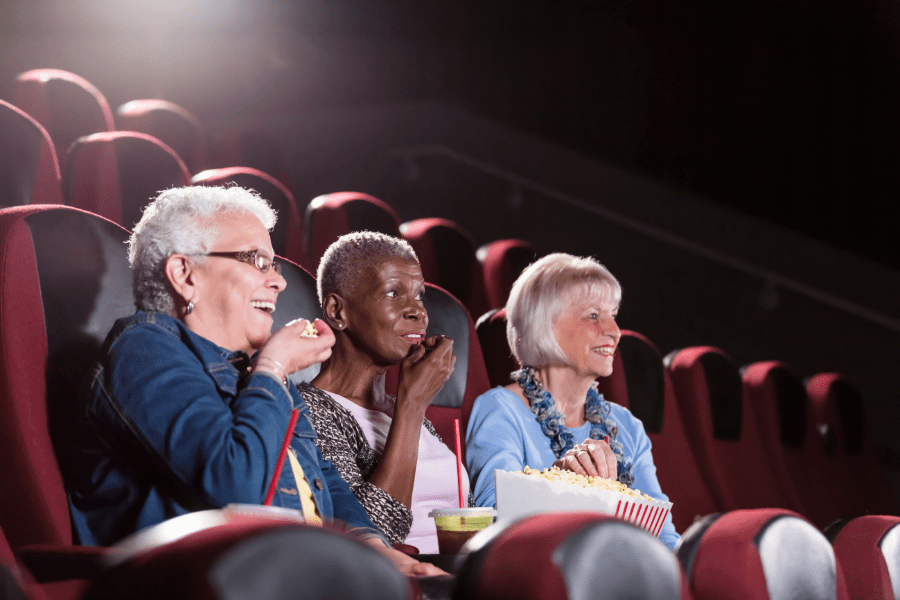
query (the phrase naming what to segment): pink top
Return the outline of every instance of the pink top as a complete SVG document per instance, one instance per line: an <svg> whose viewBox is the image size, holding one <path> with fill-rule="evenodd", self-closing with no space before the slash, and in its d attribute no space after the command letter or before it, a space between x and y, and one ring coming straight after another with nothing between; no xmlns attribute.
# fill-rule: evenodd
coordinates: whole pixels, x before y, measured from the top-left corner
<svg viewBox="0 0 900 600"><path fill-rule="evenodd" d="M417 547L422 554L438 554L437 536L433 518L428 517L428 513L435 508L459 508L455 455L451 449L428 431L423 424L420 434L416 473L412 496L412 526L405 543ZM368 442L379 457L383 453L392 418L379 411L362 408L349 400L329 392L332 398L351 413L360 425ZM464 495L468 498L469 484L467 473L463 470Z"/></svg>

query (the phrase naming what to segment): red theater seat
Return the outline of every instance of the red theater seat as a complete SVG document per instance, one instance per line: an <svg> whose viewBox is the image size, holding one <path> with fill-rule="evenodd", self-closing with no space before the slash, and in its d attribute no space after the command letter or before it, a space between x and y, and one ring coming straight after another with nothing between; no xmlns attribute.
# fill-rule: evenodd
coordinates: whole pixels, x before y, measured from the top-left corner
<svg viewBox="0 0 900 600"><path fill-rule="evenodd" d="M0 598L11 600L46 600L47 596L34 580L30 573L19 564L3 533L0 528Z"/></svg>
<svg viewBox="0 0 900 600"><path fill-rule="evenodd" d="M98 89L82 77L66 71L55 69L36 69L18 74L13 91L13 103L40 122L48 132L54 143L59 161L63 167L67 161L67 152L71 144L80 137L98 132L113 131L115 127L112 112L106 99Z"/></svg>
<svg viewBox="0 0 900 600"><path fill-rule="evenodd" d="M207 157L206 138L203 127L197 118L183 107L169 101L157 99L132 100L116 109L116 120L120 131L136 131L150 135L160 140L177 153L192 174L198 173L207 167Z"/></svg>
<svg viewBox="0 0 900 600"><path fill-rule="evenodd" d="M115 565L95 580L83 600L117 600L125 597L134 600L239 600L286 600L294 598L364 600L402 600L412 598L412 584L390 562L374 549L337 531L303 524L288 515L270 514L232 514L227 509L194 513L175 518L125 539L111 549L110 556Z"/></svg>
<svg viewBox="0 0 900 600"><path fill-rule="evenodd" d="M490 310L479 318L475 328L477 332L484 356L490 387L503 386L511 383L510 374L520 368L510 349L506 332L506 313L505 308Z"/></svg>
<svg viewBox="0 0 900 600"><path fill-rule="evenodd" d="M62 449L59 456L65 460L67 433L75 418L77 389L99 355L101 343L115 320L134 312L130 272L124 248L128 233L118 225L72 207L32 206L8 209L0 213L0 370L0 453L4 458L0 476L0 523L13 549L32 544L72 545L72 535L65 489L55 447Z"/></svg>
<svg viewBox="0 0 900 600"><path fill-rule="evenodd" d="M717 348L705 346L689 348L670 354L667 360L677 404L691 448L716 505L725 510L749 508L789 507L788 499L781 493L772 473L754 412L743 397L742 384L738 371L727 354Z"/></svg>
<svg viewBox="0 0 900 600"><path fill-rule="evenodd" d="M777 361L766 361L748 365L743 374L745 396L754 412L758 422L769 425L760 429L769 465L783 493L790 494L792 502L799 507L798 511L822 529L839 518L853 516L849 498L856 486L843 469L833 469L834 460L829 457L829 450L818 430L803 383L785 364Z"/></svg>
<svg viewBox="0 0 900 600"><path fill-rule="evenodd" d="M693 600L848 600L847 589L842 571L836 560L834 551L823 534L800 515L783 509L736 510L723 515L710 515L699 521L684 534L677 554L690 585Z"/></svg>
<svg viewBox="0 0 900 600"><path fill-rule="evenodd" d="M265 133L256 131L246 131L231 130L218 133L210 150L213 166L220 167L239 165L253 168L272 175L285 184L288 188L292 188L290 175L277 142L273 137Z"/></svg>
<svg viewBox="0 0 900 600"><path fill-rule="evenodd" d="M189 185L190 176L183 162L170 148L152 136L135 132L107 132L79 138L71 147L69 160L64 171L63 189L66 203L102 216L129 228L133 227L140 219L144 207L164 189Z"/></svg>
<svg viewBox="0 0 900 600"><path fill-rule="evenodd" d="M644 335L624 329L614 360L614 368L611 376L598 379L598 389L608 399L627 408L641 420L653 446L653 458L661 488L673 503L672 516L677 532L685 531L697 518L719 510L708 488L688 442L688 435L680 416L670 378L658 349Z"/></svg>
<svg viewBox="0 0 900 600"><path fill-rule="evenodd" d="M810 378L806 387L817 426L830 428L834 435L838 450L843 456L848 478L854 482L856 493L851 496L853 515L878 514L900 515L900 504L888 484L871 435L863 398L858 390L839 373L823 373Z"/></svg>
<svg viewBox="0 0 900 600"><path fill-rule="evenodd" d="M475 255L476 251L474 242L469 234L457 224L446 219L434 218L424 218L403 223L400 227L401 234L414 248L421 264L425 280L446 289L463 303L475 319L488 310L488 305L484 290L484 280L480 264Z"/></svg>
<svg viewBox="0 0 900 600"><path fill-rule="evenodd" d="M60 169L53 143L45 129L32 117L20 109L0 99L0 208L30 204L62 204L61 179Z"/></svg>
<svg viewBox="0 0 900 600"><path fill-rule="evenodd" d="M355 231L369 230L400 237L400 218L396 211L383 201L364 193L356 192L338 192L317 197L307 206L303 222L306 261L303 265L315 274L320 258L328 247L340 236Z"/></svg>
<svg viewBox="0 0 900 600"><path fill-rule="evenodd" d="M296 263L303 263L303 245L300 213L293 195L285 185L267 173L248 167L231 167L204 171L193 176L191 183L197 185L221 186L232 184L257 191L260 195L271 203L278 215L278 220L274 229L271 233L272 242L276 253Z"/></svg>
<svg viewBox="0 0 900 600"><path fill-rule="evenodd" d="M524 269L538 258L536 248L528 241L517 239L504 239L495 241L482 245L476 252L476 256L482 267L484 286L488 309L505 307L512 285Z"/></svg>
<svg viewBox="0 0 900 600"><path fill-rule="evenodd" d="M644 600L673 600L688 598L685 581L676 558L658 539L636 526L618 519L593 513L545 513L526 518L506 526L494 525L479 534L464 547L454 597L475 600L517 599L522 600L609 600L625 598L640 598Z"/></svg>
<svg viewBox="0 0 900 600"><path fill-rule="evenodd" d="M851 600L896 600L900 595L900 516L873 516L859 517L836 524L825 531L825 535L830 539L837 559L842 568Z"/></svg>

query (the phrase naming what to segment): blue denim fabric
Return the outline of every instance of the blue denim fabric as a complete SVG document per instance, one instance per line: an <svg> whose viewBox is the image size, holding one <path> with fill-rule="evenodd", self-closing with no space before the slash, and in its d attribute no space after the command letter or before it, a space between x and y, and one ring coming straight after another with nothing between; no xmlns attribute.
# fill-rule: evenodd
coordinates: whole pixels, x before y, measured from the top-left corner
<svg viewBox="0 0 900 600"><path fill-rule="evenodd" d="M260 504L265 499L293 408L301 411L290 442L312 489L320 514L359 529L358 534L382 536L332 464L324 460L315 443L316 435L304 400L293 386L285 387L279 379L261 372L247 375L248 357L242 352L230 352L191 332L182 322L160 313L141 311L116 323L104 343L104 359L83 390L73 459L65 476L76 543L88 545L108 545L135 531L191 511L222 507L230 503ZM285 460L272 505L300 510L301 505L292 470Z"/></svg>

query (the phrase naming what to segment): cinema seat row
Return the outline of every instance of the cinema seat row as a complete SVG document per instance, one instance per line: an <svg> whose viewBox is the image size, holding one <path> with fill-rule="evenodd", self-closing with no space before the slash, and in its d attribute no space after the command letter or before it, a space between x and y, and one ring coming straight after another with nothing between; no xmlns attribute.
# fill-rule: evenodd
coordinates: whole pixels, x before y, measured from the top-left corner
<svg viewBox="0 0 900 600"><path fill-rule="evenodd" d="M108 105L99 90L78 76L58 70L42 69L21 74L13 97L41 117L37 119L12 104L0 100L0 155L7 159L0 171L0 207L41 203L62 203L91 211L130 228L137 222L144 206L160 189L192 183L211 185L235 184L254 188L270 200L282 216L272 238L278 253L314 271L322 252L340 234L364 228L406 237L421 255L426 279L453 292L476 317L491 307L502 306L515 275L538 255L535 247L523 240L501 240L476 248L474 240L461 226L445 219L418 219L404 223L389 205L367 194L348 192L325 195L310 202L302 219L297 202L283 180L252 166L257 162L248 150L264 155L268 152L249 143L236 160L243 160L242 166L195 171L207 142L199 121L182 108L163 100L137 100L118 108L116 120L120 126L139 131L112 130ZM221 143L227 147L239 147L241 137L228 134ZM83 108L75 114L71 107Z"/></svg>

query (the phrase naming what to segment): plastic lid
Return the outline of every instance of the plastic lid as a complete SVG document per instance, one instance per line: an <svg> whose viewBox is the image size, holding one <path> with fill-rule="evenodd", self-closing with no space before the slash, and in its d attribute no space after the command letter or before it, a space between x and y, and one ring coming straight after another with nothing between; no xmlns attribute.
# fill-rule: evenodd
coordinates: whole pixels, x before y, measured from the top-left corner
<svg viewBox="0 0 900 600"><path fill-rule="evenodd" d="M497 516L497 510L491 507L474 507L472 508L452 508L434 509L427 515L430 517L450 517L455 516L480 517Z"/></svg>

